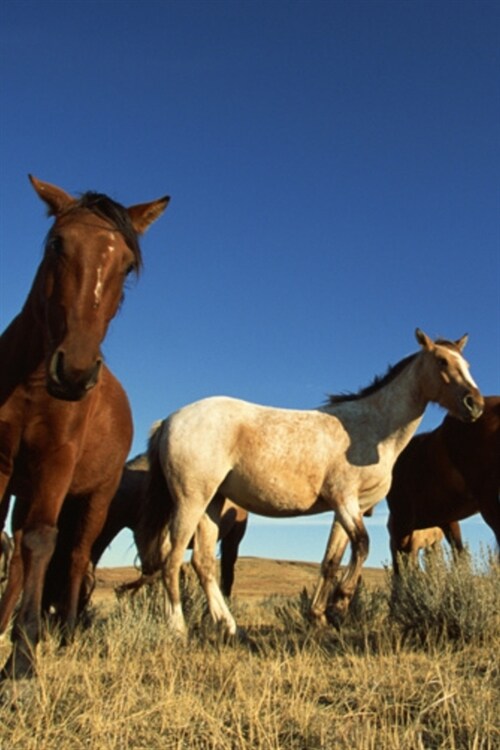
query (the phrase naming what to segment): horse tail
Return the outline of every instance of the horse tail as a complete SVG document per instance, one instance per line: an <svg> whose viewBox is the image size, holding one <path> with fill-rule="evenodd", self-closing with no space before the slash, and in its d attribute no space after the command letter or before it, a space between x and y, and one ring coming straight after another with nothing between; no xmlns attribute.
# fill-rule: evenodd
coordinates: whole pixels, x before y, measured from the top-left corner
<svg viewBox="0 0 500 750"><path fill-rule="evenodd" d="M160 421L153 424L150 433L147 453L149 466L148 477L142 504L142 512L135 533L135 539L139 555L143 575L149 576L162 568L162 550L163 542L168 531L168 524L170 519L172 504L171 494L161 465L159 454L159 445L164 421Z"/></svg>

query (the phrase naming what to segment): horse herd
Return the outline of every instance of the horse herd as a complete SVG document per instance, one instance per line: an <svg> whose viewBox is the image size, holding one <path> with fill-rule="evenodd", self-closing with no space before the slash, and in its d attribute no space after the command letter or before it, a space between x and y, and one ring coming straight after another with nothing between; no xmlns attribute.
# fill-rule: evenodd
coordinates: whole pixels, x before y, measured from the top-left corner
<svg viewBox="0 0 500 750"><path fill-rule="evenodd" d="M5 632L13 616L12 647L0 679L27 677L34 672L43 611L54 610L67 633L71 633L92 592L92 571L107 545L124 526L133 530L143 574L129 589L160 576L165 587L166 619L175 632L185 633L179 586L180 567L189 544L193 547L192 563L204 590L213 620L231 635L238 629L228 604L238 549L250 512L276 517L333 512L333 523L310 608L311 619L325 624L327 603L343 616L355 591L369 547L363 518L385 496L390 508L389 530L395 571L400 550L414 551L423 541L419 529L435 542L441 533L458 549L462 548L458 521L479 511L500 542L499 469L500 397L482 397L462 353L468 337L434 340L417 328L418 351L395 364L386 374L356 394L330 396L327 402L314 410L277 409L228 398L209 398L184 407L154 426L146 455L125 463L132 440L132 416L125 392L103 361L100 347L122 299L126 275L140 272L142 261L138 238L165 210L169 197L126 208L102 194L88 192L77 199L58 187L30 176L31 184L54 218L40 264L24 306L0 337L0 529L4 526L11 498L14 549L4 551L6 584L0 602L0 632ZM429 401L440 404L448 413L440 428L414 437ZM346 546L351 545L351 560L339 581L338 571ZM221 592L216 575L215 545L221 539Z"/></svg>

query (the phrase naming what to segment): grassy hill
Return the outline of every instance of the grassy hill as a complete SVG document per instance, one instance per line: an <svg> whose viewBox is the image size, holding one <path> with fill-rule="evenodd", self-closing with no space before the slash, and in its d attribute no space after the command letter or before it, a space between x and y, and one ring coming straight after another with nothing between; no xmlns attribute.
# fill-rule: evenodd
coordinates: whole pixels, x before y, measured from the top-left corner
<svg viewBox="0 0 500 750"><path fill-rule="evenodd" d="M246 601L253 601L272 596L295 596L300 594L304 587L311 591L319 575L319 564L299 561L286 561L252 557L240 557L236 565L233 597ZM109 602L115 586L137 579L139 573L132 567L98 568L96 578L96 590L94 596L96 602ZM363 572L363 581L370 587L384 584L386 574L382 569L366 568Z"/></svg>

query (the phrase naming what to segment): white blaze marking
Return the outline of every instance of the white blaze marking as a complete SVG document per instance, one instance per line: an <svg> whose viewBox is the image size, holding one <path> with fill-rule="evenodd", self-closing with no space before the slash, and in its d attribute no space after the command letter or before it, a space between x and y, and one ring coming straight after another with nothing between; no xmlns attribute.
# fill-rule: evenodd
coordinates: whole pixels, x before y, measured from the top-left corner
<svg viewBox="0 0 500 750"><path fill-rule="evenodd" d="M451 355L457 359L459 364L459 369L465 381L471 386L475 388L479 388L478 387L471 375L468 367L462 356L455 352L451 352Z"/></svg>
<svg viewBox="0 0 500 750"><path fill-rule="evenodd" d="M97 270L97 280L96 285L94 291L94 307L98 307L100 303L102 295L103 284L102 279L102 266L99 266Z"/></svg>
<svg viewBox="0 0 500 750"><path fill-rule="evenodd" d="M98 307L101 301L103 289L103 282L102 278L103 274L103 269L102 265L97 268L97 279L96 284L94 290L94 307ZM110 244L107 245L107 250L109 254L112 254L115 250L114 242L116 238L115 234L113 232L109 232L109 236ZM106 256L104 252L101 257L103 262L106 263Z"/></svg>

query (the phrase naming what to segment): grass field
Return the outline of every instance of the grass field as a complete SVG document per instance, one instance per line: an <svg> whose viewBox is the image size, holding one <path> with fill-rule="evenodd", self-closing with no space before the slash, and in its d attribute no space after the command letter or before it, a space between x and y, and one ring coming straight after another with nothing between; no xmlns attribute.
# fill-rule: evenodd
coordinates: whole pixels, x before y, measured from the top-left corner
<svg viewBox="0 0 500 750"><path fill-rule="evenodd" d="M232 609L247 638L225 643L204 616L204 604L196 583L190 580L184 597L189 629L188 644L181 643L168 633L161 615L161 595L139 594L134 601L113 599L112 585L133 577L132 569L99 570L95 615L88 629L80 631L71 645L61 648L55 634L47 633L38 650L38 679L4 684L0 690L0 749L18 750L125 750L202 749L239 750L245 748L305 750L320 748L340 750L415 750L433 748L492 750L500 747L499 709L500 579L498 568L492 561L478 569L469 559L456 566L439 557L423 572L409 570L395 592L385 571L365 571L365 584L354 601L351 613L340 628L315 629L306 618L307 601L304 586L310 591L318 571L315 565L251 559L239 560ZM7 658L9 641L0 644L0 658Z"/></svg>

